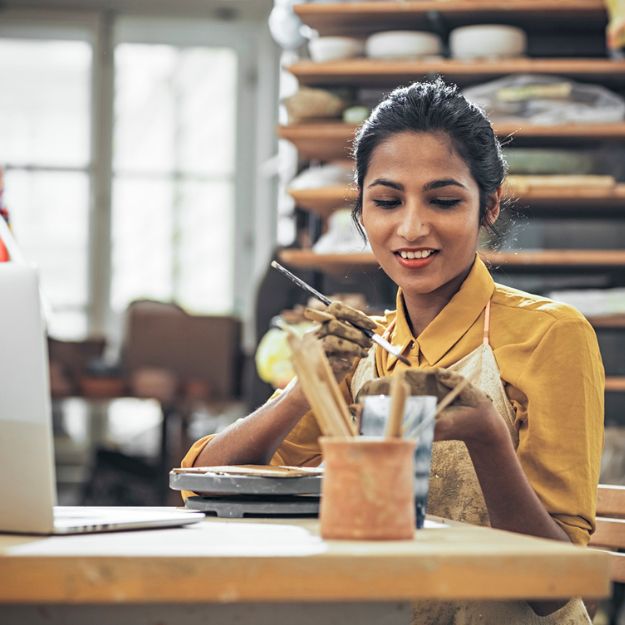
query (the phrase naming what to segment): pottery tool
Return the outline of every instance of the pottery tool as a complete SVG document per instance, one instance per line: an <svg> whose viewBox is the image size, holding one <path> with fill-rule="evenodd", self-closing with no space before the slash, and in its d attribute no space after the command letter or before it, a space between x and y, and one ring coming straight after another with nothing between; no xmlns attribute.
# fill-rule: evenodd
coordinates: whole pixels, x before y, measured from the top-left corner
<svg viewBox="0 0 625 625"><path fill-rule="evenodd" d="M390 412L385 431L385 438L394 438L402 436L402 427L406 401L408 395L410 390L408 385L405 381L403 375L398 374L392 377L390 391L390 396L391 400L390 407Z"/></svg>
<svg viewBox="0 0 625 625"><path fill-rule="evenodd" d="M411 438L418 438L423 431L426 430L430 423L438 417L468 385L471 381L467 378L464 378L461 382L448 393L437 405L435 412L426 418L412 430L410 434Z"/></svg>
<svg viewBox="0 0 625 625"><path fill-rule="evenodd" d="M287 339L292 351L292 362L300 384L318 422L321 430L325 436L340 437L351 437L356 435L356 428L352 421L347 404L342 395L327 358L319 340L311 332L299 337L294 331L289 330Z"/></svg>
<svg viewBox="0 0 625 625"><path fill-rule="evenodd" d="M402 355L400 349L392 345L385 339L370 329L361 327L356 324L349 321L345 321L362 332L375 343L406 365L412 365L406 357ZM332 302L329 298L318 291L296 276L276 261L272 261L271 266L277 270L301 288L322 302L328 307Z"/></svg>

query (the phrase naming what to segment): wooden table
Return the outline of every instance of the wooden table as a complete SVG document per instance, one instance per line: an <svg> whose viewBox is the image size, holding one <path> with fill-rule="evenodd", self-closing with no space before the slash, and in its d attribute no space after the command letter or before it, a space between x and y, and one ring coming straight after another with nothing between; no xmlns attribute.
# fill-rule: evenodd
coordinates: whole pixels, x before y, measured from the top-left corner
<svg viewBox="0 0 625 625"><path fill-rule="evenodd" d="M0 536L0 622L4 625L133 623L169 625L247 623L258 625L289 623L309 625L348 623L390 625L410 623L410 601L420 599L484 599L549 598L575 596L604 597L609 593L607 553L490 529L457 524L444 526L430 519L427 528L416 532L414 540L383 542L325 541L319 537L317 520L223 520L211 518L188 528L60 537L38 537Z"/></svg>

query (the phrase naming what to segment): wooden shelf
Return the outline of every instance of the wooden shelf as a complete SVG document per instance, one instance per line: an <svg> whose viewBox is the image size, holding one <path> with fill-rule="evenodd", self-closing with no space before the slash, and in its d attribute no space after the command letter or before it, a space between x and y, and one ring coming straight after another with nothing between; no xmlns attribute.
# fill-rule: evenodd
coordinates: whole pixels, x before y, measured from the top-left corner
<svg viewBox="0 0 625 625"><path fill-rule="evenodd" d="M607 377L606 380L605 390L608 392L625 392L625 377L621 376L617 376L613 377Z"/></svg>
<svg viewBox="0 0 625 625"><path fill-rule="evenodd" d="M324 218L328 216L337 209L350 205L356 198L356 192L353 188L338 185L314 189L301 189L297 190L291 189L288 190L289 195L293 198L298 207L314 213Z"/></svg>
<svg viewBox="0 0 625 625"><path fill-rule="evenodd" d="M351 146L357 126L336 122L323 121L285 125L278 128L279 137L292 142L303 157L324 160L349 157ZM581 141L621 141L625 139L625 123L585 124L569 124L545 126L518 123L502 123L493 125L499 138L512 136L516 139L529 139L555 143L574 140Z"/></svg>
<svg viewBox="0 0 625 625"><path fill-rule="evenodd" d="M625 269L625 250L552 250L524 250L509 252L481 251L480 255L495 271L499 269L520 269L530 273L560 269ZM309 269L338 273L355 269L372 269L378 266L373 254L367 252L346 254L318 254L311 250L289 250L280 251L281 260L295 268Z"/></svg>
<svg viewBox="0 0 625 625"><path fill-rule="evenodd" d="M625 314L616 314L612 315L592 316L587 317L593 327L601 329L620 329L625 328Z"/></svg>
<svg viewBox="0 0 625 625"><path fill-rule="evenodd" d="M398 60L390 61L359 58L318 63L310 61L300 61L286 68L304 85L331 85L369 87L391 87L441 74L448 80L464 85L482 82L510 74L543 74L598 81L605 83L615 82L621 84L625 78L625 60L570 58L526 58L485 61L463 61L451 59L445 59L426 61Z"/></svg>
<svg viewBox="0 0 625 625"><path fill-rule="evenodd" d="M524 27L533 26L551 27L555 24L560 28L565 24L582 24L589 28L602 28L606 23L606 13L602 0L494 0L446 0L420 0L412 2L367 2L300 4L294 7L296 13L304 23L323 34L364 34L376 31L400 29L419 29L432 27L432 13L444 21L445 25L451 28L462 24L495 22L510 23Z"/></svg>
<svg viewBox="0 0 625 625"><path fill-rule="evenodd" d="M625 184L619 184L610 190L582 188L576 189L566 188L558 189L550 188L513 196L516 201L516 206L519 210L526 206L539 209L545 208L554 209L563 212L588 207L592 210L599 209L606 209L625 216ZM337 209L350 205L356 198L356 193L353 188L338 185L315 189L289 190L289 193L299 207L325 217Z"/></svg>

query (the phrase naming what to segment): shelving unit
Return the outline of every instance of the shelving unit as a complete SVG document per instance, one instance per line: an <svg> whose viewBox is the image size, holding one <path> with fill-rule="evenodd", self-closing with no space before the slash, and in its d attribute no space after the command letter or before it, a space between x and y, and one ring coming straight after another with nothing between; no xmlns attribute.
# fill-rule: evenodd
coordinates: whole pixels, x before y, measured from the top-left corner
<svg viewBox="0 0 625 625"><path fill-rule="evenodd" d="M439 74L463 87L512 74L531 73L563 76L582 81L600 83L625 95L625 62L607 59L602 48L595 45L603 35L607 20L603 0L455 0L303 3L295 6L295 11L306 25L325 35L364 36L386 30L427 30L445 36L456 26L483 23L501 23L519 26L530 33L530 58L509 60L465 62L443 58L424 61L382 61L362 58L320 63L304 60L293 63L287 68L303 86L323 87L390 88ZM625 249L525 249L516 251L482 251L481 255L498 275L511 277L525 275L542 280L562 275L566 280L589 277L606 279L610 285L625 285ZM625 217L625 180L610 188L543 188L513 195L515 209L531 213L532 217L566 221L573 218L615 220L621 223ZM502 139L513 139L516 147L594 148L603 145L625 145L625 122L593 124L534 125L521 121L494 124L495 133ZM319 161L349 158L356 126L332 121L321 120L279 126L278 136L294 144L301 158ZM366 272L368 281L382 273L371 253L318 254L309 249L298 250L288 249L280 254L282 262L301 271L314 270L319 275L353 279L360 272ZM356 195L353 188L340 185L314 189L288 190L297 205L323 223L335 210L351 205ZM599 332L625 331L624 314L591 317L590 321ZM625 376L609 375L605 388L613 396L625 397ZM574 42L574 46L560 48L560 35ZM588 44L581 54L577 45L582 39ZM618 409L621 414L625 403L619 399Z"/></svg>

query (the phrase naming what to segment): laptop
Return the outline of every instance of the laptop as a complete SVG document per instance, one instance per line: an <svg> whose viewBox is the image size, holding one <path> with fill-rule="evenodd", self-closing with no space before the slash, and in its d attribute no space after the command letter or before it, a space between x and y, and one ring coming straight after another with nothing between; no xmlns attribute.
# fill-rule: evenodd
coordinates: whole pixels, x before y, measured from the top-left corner
<svg viewBox="0 0 625 625"><path fill-rule="evenodd" d="M27 265L14 262L0 262L0 532L39 534L63 534L179 526L197 522L205 517L202 513L166 508L116 507L110 508L88 507L56 507L56 493L47 348L44 323L41 312L37 271Z"/></svg>

